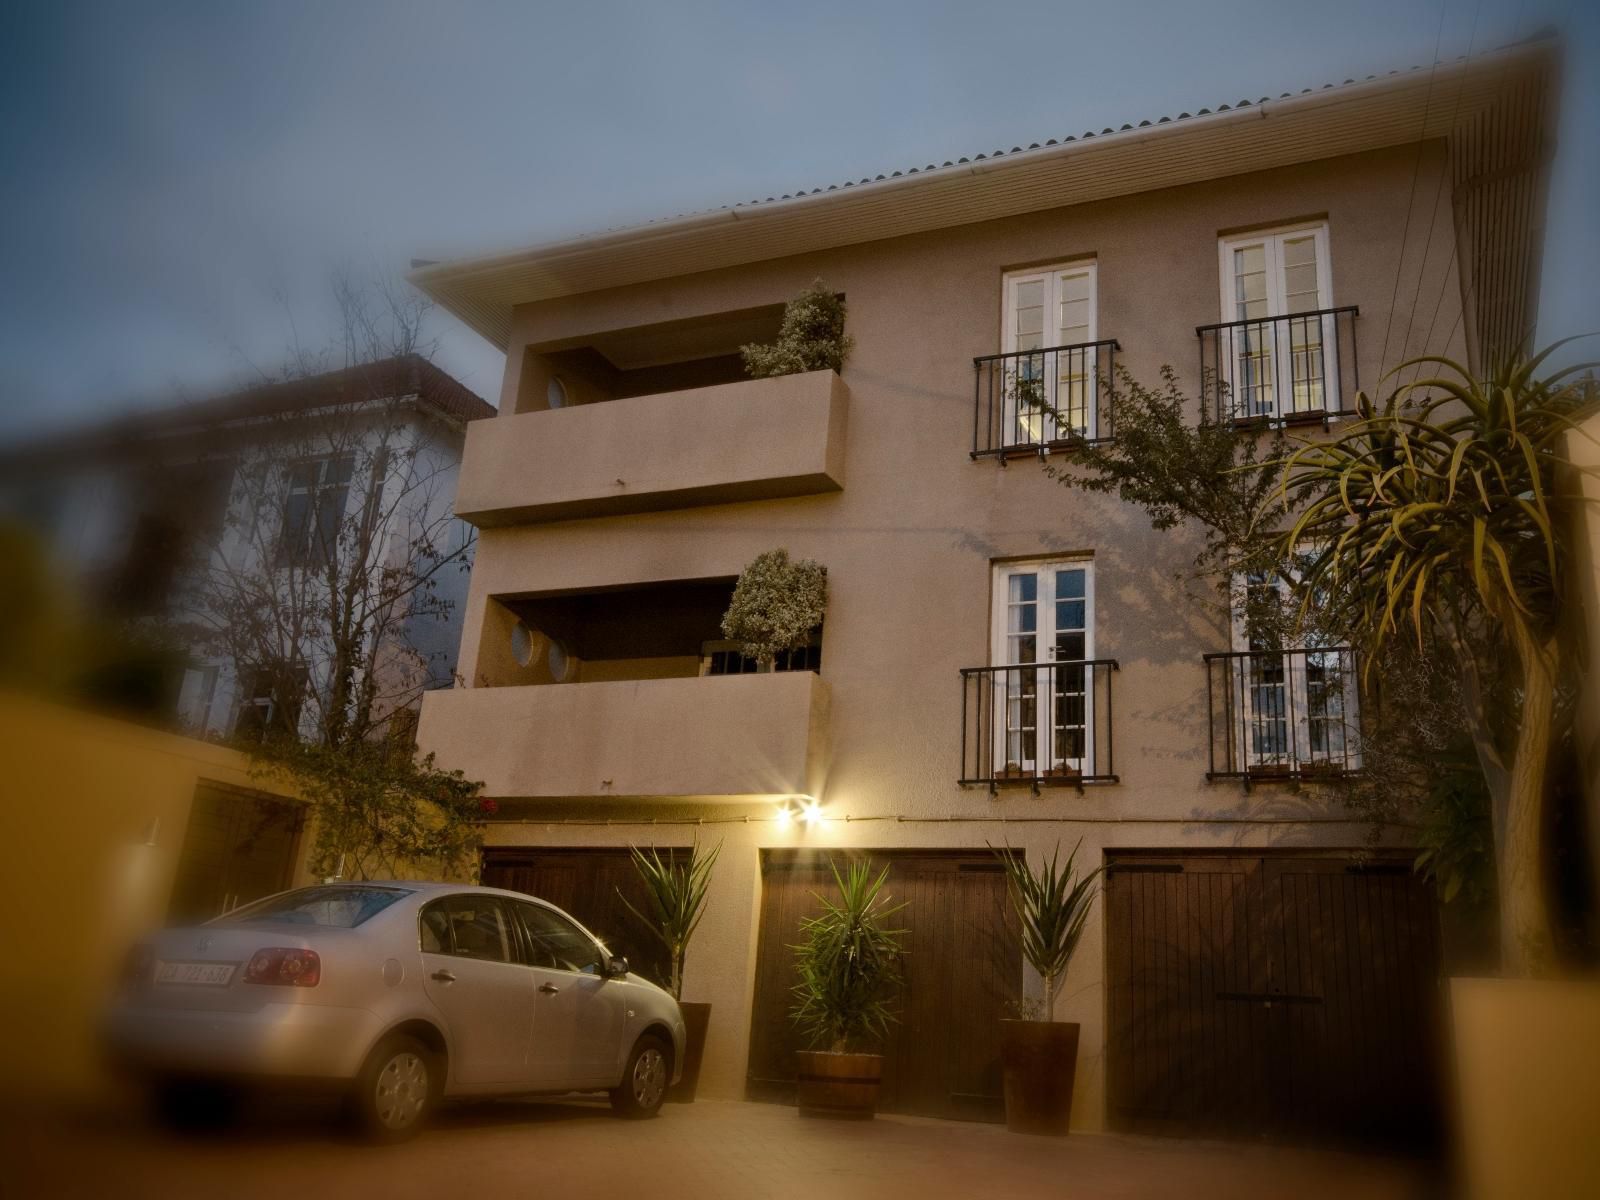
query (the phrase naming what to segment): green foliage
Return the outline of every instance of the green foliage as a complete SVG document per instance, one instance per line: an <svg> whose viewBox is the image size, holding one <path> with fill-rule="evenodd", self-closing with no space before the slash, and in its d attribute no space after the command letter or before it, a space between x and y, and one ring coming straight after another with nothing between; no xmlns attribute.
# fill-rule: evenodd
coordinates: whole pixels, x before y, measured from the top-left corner
<svg viewBox="0 0 1600 1200"><path fill-rule="evenodd" d="M1038 872L1031 871L1022 855L990 847L1005 869L1009 899L1021 922L1023 956L1040 976L1044 994L1042 1011L1046 1020L1052 1015L1056 993L1078 944L1096 894L1094 885L1103 868L1098 867L1079 877L1075 875L1074 862L1081 840L1064 865L1058 865L1059 843L1048 862L1042 862Z"/></svg>
<svg viewBox="0 0 1600 1200"><path fill-rule="evenodd" d="M1482 907L1494 891L1494 843L1489 800L1483 777L1469 742L1457 746L1451 755L1439 758L1424 809L1425 817L1418 839L1421 849L1414 865L1418 874L1433 881L1445 903L1460 901L1471 908Z"/></svg>
<svg viewBox="0 0 1600 1200"><path fill-rule="evenodd" d="M823 906L822 914L802 921L802 943L793 947L800 981L793 989L796 1000L790 1017L814 1046L822 1045L836 1052L880 1042L894 1016L889 1002L900 981L899 963L905 930L887 928L886 921L906 905L890 906L882 891L889 868L873 877L870 863L856 863L842 877L836 865L832 869L838 890L836 900L817 895Z"/></svg>
<svg viewBox="0 0 1600 1200"><path fill-rule="evenodd" d="M371 740L334 747L282 738L251 748L256 754L254 773L291 779L310 807L317 839L307 865L313 875L358 880L426 877L448 879L475 878L483 815L493 811L493 801L478 799L481 783L468 780L461 772L435 768L432 754L418 761L407 746Z"/></svg>
<svg viewBox="0 0 1600 1200"><path fill-rule="evenodd" d="M667 988L676 1000L681 998L687 947L702 918L710 875L721 849L721 843L703 855L697 840L688 860L663 859L653 846L646 852L630 846L633 862L647 889L650 914L641 913L618 891L625 906L649 928L669 952L671 973Z"/></svg>
<svg viewBox="0 0 1600 1200"><path fill-rule="evenodd" d="M781 548L758 555L742 572L721 625L726 637L741 644L743 652L770 669L777 654L806 647L824 618L827 601L826 569L812 560L790 560L787 550Z"/></svg>
<svg viewBox="0 0 1600 1200"><path fill-rule="evenodd" d="M845 332L846 304L818 278L799 295L786 304L777 341L769 345L752 344L741 347L746 373L755 379L821 370L839 371L853 346L853 341Z"/></svg>

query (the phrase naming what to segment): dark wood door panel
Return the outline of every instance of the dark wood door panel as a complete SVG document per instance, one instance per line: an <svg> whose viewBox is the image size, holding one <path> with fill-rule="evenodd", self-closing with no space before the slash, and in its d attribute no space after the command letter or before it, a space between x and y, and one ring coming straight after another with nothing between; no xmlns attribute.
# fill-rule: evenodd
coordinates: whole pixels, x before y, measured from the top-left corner
<svg viewBox="0 0 1600 1200"><path fill-rule="evenodd" d="M830 861L841 867L864 856L889 869L887 888L893 902L906 904L894 923L907 931L903 986L895 1004L899 1017L884 1046L883 1110L968 1119L999 1119L1003 1104L999 1064L999 1021L1020 995L1022 970L1014 918L1007 909L1004 876L988 852L869 852L789 853L772 851L764 856L759 939L747 1090L753 1098L788 1101L794 1097L794 1050L806 1047L788 1020L795 978L792 947L799 939L801 921L821 909L817 896L834 888Z"/></svg>

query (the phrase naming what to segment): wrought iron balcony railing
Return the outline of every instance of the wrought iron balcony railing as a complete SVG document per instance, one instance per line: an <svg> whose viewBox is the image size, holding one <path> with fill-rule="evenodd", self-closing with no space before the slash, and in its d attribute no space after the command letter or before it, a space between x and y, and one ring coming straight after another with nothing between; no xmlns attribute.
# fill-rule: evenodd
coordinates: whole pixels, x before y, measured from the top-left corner
<svg viewBox="0 0 1600 1200"><path fill-rule="evenodd" d="M962 669L963 716L961 785L1010 786L1080 786L1086 783L1116 782L1113 753L1112 675L1119 668L1115 659L1096 659Z"/></svg>
<svg viewBox="0 0 1600 1200"><path fill-rule="evenodd" d="M1201 347L1201 376L1205 400L1219 420L1275 422L1322 420L1354 411L1354 398L1359 388L1355 324L1360 309L1351 306L1196 327Z"/></svg>
<svg viewBox="0 0 1600 1200"><path fill-rule="evenodd" d="M1006 457L1071 446L1077 442L1107 440L1112 436L1109 391L1103 382L1111 378L1115 353L1121 348L1113 338L1099 341L975 358L975 402L972 457L997 456L1004 462Z"/></svg>
<svg viewBox="0 0 1600 1200"><path fill-rule="evenodd" d="M1210 765L1207 778L1271 779L1340 777L1360 770L1359 703L1356 656L1352 649L1342 647L1206 654L1208 682Z"/></svg>

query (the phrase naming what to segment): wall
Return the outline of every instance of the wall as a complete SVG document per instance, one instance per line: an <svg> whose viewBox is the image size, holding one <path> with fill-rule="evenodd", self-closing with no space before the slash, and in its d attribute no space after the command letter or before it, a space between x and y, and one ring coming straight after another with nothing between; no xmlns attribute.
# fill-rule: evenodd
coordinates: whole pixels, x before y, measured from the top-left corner
<svg viewBox="0 0 1600 1200"><path fill-rule="evenodd" d="M705 1086L711 1095L741 1095L759 895L758 848L796 844L935 847L1007 841L1033 856L1083 839L1083 858L1097 863L1106 848L1361 847L1368 834L1326 792L1206 783L1207 699L1202 654L1228 648L1227 628L1202 602L1209 585L1180 581L1197 549L1191 535L1153 532L1144 514L1114 499L1063 490L1032 460L971 462L973 358L1000 350L1002 271L1093 254L1099 266L1099 335L1121 340L1120 360L1145 381L1170 362L1192 388L1200 354L1194 326L1219 320L1218 234L1327 215L1335 305L1359 304L1360 379L1366 384L1422 348L1463 354L1451 236L1418 237L1434 215L1450 229L1450 192L1441 145L1428 143L944 231L525 306L515 316L506 387L515 392L523 347L674 317L772 304L820 277L846 296L855 350L842 375L851 393L845 488L836 494L484 531L465 618L461 661L491 662L503 628L492 595L735 574L756 554L779 545L828 567L830 596L821 673L831 692L831 765L819 798L829 819L816 828L781 830L761 808L750 823L704 828L704 836L727 836L707 918L689 961L686 998L716 1004ZM960 668L989 663L990 579L995 560L1066 553L1093 555L1097 596L1095 654L1115 658L1116 785L1032 794L959 789ZM1093 1129L1103 1122L1103 926L1096 908L1056 1012L1083 1025L1076 1124ZM493 844L615 845L667 837L646 823L673 814L593 802L574 808L528 810L529 823L492 827ZM590 827L557 823L564 815L598 821Z"/></svg>

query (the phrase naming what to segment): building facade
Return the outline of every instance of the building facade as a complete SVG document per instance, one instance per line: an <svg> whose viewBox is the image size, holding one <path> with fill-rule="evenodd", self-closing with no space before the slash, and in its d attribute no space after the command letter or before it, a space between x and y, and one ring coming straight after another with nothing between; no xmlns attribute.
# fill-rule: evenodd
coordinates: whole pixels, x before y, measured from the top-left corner
<svg viewBox="0 0 1600 1200"><path fill-rule="evenodd" d="M484 879L545 894L638 958L649 941L616 901L630 845L722 844L706 916L687 959L685 998L714 1004L702 1087L717 1095L783 1098L792 1082L788 947L831 862L862 855L888 867L910 940L900 1022L888 1045L887 1108L982 1120L998 1111L998 1021L1030 992L993 850L1107 868L1103 887L1053 1015L1082 1025L1074 1123L1083 1128L1376 1128L1427 1123L1437 925L1429 895L1411 876L1404 829L1368 854L1368 829L1340 805L1337 776L1361 766L1343 730L1359 719L1345 650L1257 653L1184 582L1198 545L1115 498L1062 488L1072 437L1114 437L1095 376L1115 364L1150 384L1170 364L1191 396L1228 418L1323 428L1349 416L1356 391L1423 351L1482 363L1524 339L1532 323L1551 64L1545 50L1522 48L1464 64L1191 113L417 273L415 283L508 352L499 416L469 428L456 510L480 532L462 631L458 686L424 698L419 745L482 781L500 809L487 834ZM720 640L719 620L742 567L774 547L826 566L830 601L816 646L760 672ZM841 372L745 379L738 347L774 336L784 302L817 278L844 297L854 349ZM1042 388L1056 415L1045 420L1018 400Z"/></svg>

